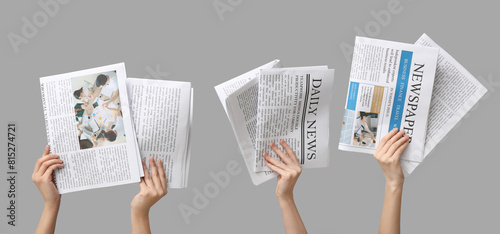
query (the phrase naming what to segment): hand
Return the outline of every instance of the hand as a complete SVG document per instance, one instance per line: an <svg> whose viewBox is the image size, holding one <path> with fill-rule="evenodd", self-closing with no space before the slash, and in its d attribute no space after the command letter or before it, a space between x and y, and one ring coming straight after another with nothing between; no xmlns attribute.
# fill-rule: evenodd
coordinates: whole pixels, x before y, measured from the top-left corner
<svg viewBox="0 0 500 234"><path fill-rule="evenodd" d="M102 108L106 108L107 110L109 103L107 102L105 104L104 102L102 106L104 107Z"/></svg>
<svg viewBox="0 0 500 234"><path fill-rule="evenodd" d="M281 150L273 143L270 144L270 146L275 153L281 158L283 162L280 161L272 157L266 152L262 153L266 160L266 164L269 168L278 173L278 181L276 190L276 194L279 199L293 199L293 190L297 180L301 173L302 169L300 164L295 154L289 146L284 140L279 141L285 150L287 152L285 153Z"/></svg>
<svg viewBox="0 0 500 234"><path fill-rule="evenodd" d="M376 150L374 156L379 163L382 170L386 178L386 184L394 186L401 186L404 182L404 174L401 167L400 162L400 157L403 152L409 144L409 136L402 130L398 132L396 128L383 137Z"/></svg>
<svg viewBox="0 0 500 234"><path fill-rule="evenodd" d="M144 161L142 163L144 171L145 176L141 180L140 185L141 191L136 195L132 201L131 206L132 212L136 212L143 215L147 215L151 207L160 199L167 194L167 184L166 177L164 171L163 164L159 158L156 162L156 164L154 158L150 158L149 163L151 174L151 176L149 172Z"/></svg>
<svg viewBox="0 0 500 234"><path fill-rule="evenodd" d="M62 160L58 159L58 155L53 154L49 154L49 146L46 146L42 157L37 160L33 174L32 179L35 184L40 192L46 204L59 204L61 196L58 191L53 180L53 170L64 167Z"/></svg>

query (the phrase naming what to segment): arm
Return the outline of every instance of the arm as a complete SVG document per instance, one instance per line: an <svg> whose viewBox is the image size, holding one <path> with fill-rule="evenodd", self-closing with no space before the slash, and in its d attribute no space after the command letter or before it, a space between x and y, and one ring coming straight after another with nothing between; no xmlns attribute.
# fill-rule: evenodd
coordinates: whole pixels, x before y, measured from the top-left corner
<svg viewBox="0 0 500 234"><path fill-rule="evenodd" d="M91 88L90 88L87 89L89 94L88 97L90 101L94 96L93 95L94 93Z"/></svg>
<svg viewBox="0 0 500 234"><path fill-rule="evenodd" d="M379 234L391 233L389 234L400 233L400 223L401 203L404 179L404 175L400 163L400 156L409 144L409 136L404 134L404 131L398 131L394 129L386 135L381 141L374 155L374 156L379 163L382 170L385 176L386 183L385 184L385 194L382 213L380 223Z"/></svg>
<svg viewBox="0 0 500 234"><path fill-rule="evenodd" d="M116 108L111 108L107 106L109 105L107 105L103 107L105 107L105 108L112 111L116 113L117 116L121 116L121 111L120 110Z"/></svg>
<svg viewBox="0 0 500 234"><path fill-rule="evenodd" d="M103 139L104 138L99 138L98 140L96 136L97 135L99 135L102 130L100 130L96 133L98 134L94 135L92 135L91 139L91 143L92 143L94 148L99 146L99 141L103 141L99 139Z"/></svg>
<svg viewBox="0 0 500 234"><path fill-rule="evenodd" d="M115 100L119 95L119 91L117 91L119 90L115 91L112 93L112 96L104 105L108 106L107 105Z"/></svg>
<svg viewBox="0 0 500 234"><path fill-rule="evenodd" d="M151 232L149 222L149 210L157 201L167 194L167 183L164 171L163 164L159 159L155 162L153 158L150 158L149 164L151 172L151 176L144 162L142 162L145 176L141 180L140 184L141 191L133 198L131 205L131 212L132 234L150 234Z"/></svg>
<svg viewBox="0 0 500 234"><path fill-rule="evenodd" d="M301 166L295 154L285 141L281 140L281 144L287 153L282 152L274 143L270 145L272 149L282 160L282 163L265 152L263 155L266 160L266 164L269 168L278 173L278 181L276 191L276 195L278 198L282 214L285 230L287 234L298 233L302 234L307 232L294 201L293 194L293 190L297 180L301 172Z"/></svg>
<svg viewBox="0 0 500 234"><path fill-rule="evenodd" d="M44 200L44 208L37 228L35 234L43 234L54 233L60 204L61 197L54 183L52 174L55 169L64 167L62 160L58 159L58 156L53 154L49 154L49 146L46 146L42 157L37 160L33 174L32 179L40 192Z"/></svg>
<svg viewBox="0 0 500 234"><path fill-rule="evenodd" d="M103 86L99 87L96 87L95 83L93 87L95 87L94 91L92 91L93 93L93 100L97 98L99 95L100 97L101 91Z"/></svg>

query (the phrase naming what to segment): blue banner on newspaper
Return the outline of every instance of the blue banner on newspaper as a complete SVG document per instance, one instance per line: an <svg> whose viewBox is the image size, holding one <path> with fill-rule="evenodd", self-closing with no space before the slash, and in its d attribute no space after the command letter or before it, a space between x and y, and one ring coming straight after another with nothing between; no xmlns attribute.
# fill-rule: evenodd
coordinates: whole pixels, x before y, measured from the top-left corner
<svg viewBox="0 0 500 234"><path fill-rule="evenodd" d="M354 111L356 107L358 91L359 87L359 83L355 82L350 82L349 94L348 95L347 105L346 109L352 110Z"/></svg>
<svg viewBox="0 0 500 234"><path fill-rule="evenodd" d="M388 131L390 131L395 128L400 129L401 121L404 113L404 109L410 71L413 52L409 51L405 51L403 50L401 54L400 64L398 73L398 77L396 85L396 89L395 93L394 98L390 123Z"/></svg>

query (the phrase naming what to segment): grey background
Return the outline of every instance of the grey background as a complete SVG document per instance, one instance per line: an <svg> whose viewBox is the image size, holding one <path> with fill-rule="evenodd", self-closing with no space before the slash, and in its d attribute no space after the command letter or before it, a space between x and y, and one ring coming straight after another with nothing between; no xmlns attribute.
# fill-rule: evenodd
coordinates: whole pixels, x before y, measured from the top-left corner
<svg viewBox="0 0 500 234"><path fill-rule="evenodd" d="M150 212L152 230L157 233L284 233L280 210L274 192L276 181L271 181L257 187L252 185L245 167L239 175L231 177L230 184L186 225L177 206L182 202L192 206L193 188L201 189L210 182L209 171L222 171L230 160L235 160L244 168L232 131L213 86L279 57L285 66L327 65L336 69L331 121L331 163L328 168L303 171L295 190L295 198L301 215L310 233L375 233L378 229L384 189L384 178L376 161L369 155L337 151L350 67L338 46L343 42L353 45L356 26L362 29L375 18L369 12L387 10L387 1L254 1L244 0L231 11L224 14L224 21L219 18L212 1L73 1L61 7L55 16L15 53L7 38L9 31L21 35L22 17L32 18L35 13L42 10L36 1L2 1L0 8L0 60L2 76L1 152L0 167L0 233L33 233L43 207L43 200L30 178L36 160L41 156L46 140L38 77L90 68L125 61L128 77L143 77L148 74L146 67L160 66L160 70L170 74L166 79L192 82L195 89L192 159L188 189L172 190ZM412 43L424 32L442 46L488 87L490 92L446 138L405 183L402 208L402 233L497 233L500 207L498 133L499 74L498 69L498 4L493 5L493 1L401 1L403 12L393 16L387 27L382 27L375 37L397 41ZM130 201L139 190L138 184L121 186L63 195L57 226L57 233L130 233ZM18 183L18 227L10 229L5 224L7 186L5 182L6 125L9 120L17 122L18 166L21 174Z"/></svg>

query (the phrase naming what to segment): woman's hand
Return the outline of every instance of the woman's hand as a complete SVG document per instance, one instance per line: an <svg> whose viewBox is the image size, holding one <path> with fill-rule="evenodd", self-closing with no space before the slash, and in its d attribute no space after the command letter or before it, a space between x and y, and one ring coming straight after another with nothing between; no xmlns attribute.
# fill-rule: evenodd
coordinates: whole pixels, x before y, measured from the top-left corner
<svg viewBox="0 0 500 234"><path fill-rule="evenodd" d="M147 214L152 206L160 199L167 194L167 184L166 177L164 171L163 164L159 158L156 162L153 158L150 158L149 163L151 174L151 176L144 162L142 162L145 176L141 179L140 186L141 190L133 199L131 204L132 212L137 212L141 214Z"/></svg>
<svg viewBox="0 0 500 234"><path fill-rule="evenodd" d="M297 158L295 154L289 146L284 140L279 141L286 152L285 153L281 150L273 143L270 144L270 146L275 153L281 158L283 162L280 161L272 157L266 152L262 153L266 160L266 164L269 168L278 173L278 181L276 190L276 194L279 199L293 199L293 190L296 183L301 173L302 169L300 163Z"/></svg>
<svg viewBox="0 0 500 234"><path fill-rule="evenodd" d="M54 233L61 199L61 196L56 187L53 178L53 174L54 170L64 167L62 160L58 159L58 155L50 154L49 146L46 146L42 157L37 160L34 171L32 175L32 179L40 192L44 200L44 209L35 233L38 234L43 234Z"/></svg>
<svg viewBox="0 0 500 234"><path fill-rule="evenodd" d="M49 146L46 146L43 155L37 160L34 171L32 175L32 179L35 184L40 192L46 204L59 204L61 196L58 191L54 182L53 178L53 174L54 170L64 167L63 161L59 159L58 155L50 154Z"/></svg>
<svg viewBox="0 0 500 234"><path fill-rule="evenodd" d="M374 156L379 163L382 170L384 174L386 179L386 183L390 185L399 186L404 183L404 174L401 167L400 162L400 157L403 152L409 144L409 136L402 130L398 132L397 129L393 129L393 130L383 137L375 152Z"/></svg>
<svg viewBox="0 0 500 234"><path fill-rule="evenodd" d="M388 233L395 234L400 233L400 227L401 205L404 176L400 163L400 156L409 144L409 136L403 131L398 131L394 129L383 137L375 152L374 156L378 161L386 179L384 202L382 212L379 229L379 233L382 234Z"/></svg>
<svg viewBox="0 0 500 234"><path fill-rule="evenodd" d="M287 234L302 234L307 233L307 231L296 206L294 201L293 194L294 187L301 173L302 169L300 164L295 154L289 146L284 140L279 141L286 152L286 154L273 143L269 145L275 153L281 158L283 162L271 157L266 151L263 155L266 160L266 164L269 168L278 173L278 181L276 191L282 213L285 230Z"/></svg>
<svg viewBox="0 0 500 234"><path fill-rule="evenodd" d="M167 182L163 167L163 163L158 159L155 164L154 158L150 158L149 163L151 174L151 176L143 160L142 164L145 176L141 180L140 185L141 191L133 198L131 205L131 215L132 233L136 234L140 233L145 234L151 233L149 222L149 210L157 201L167 194Z"/></svg>

